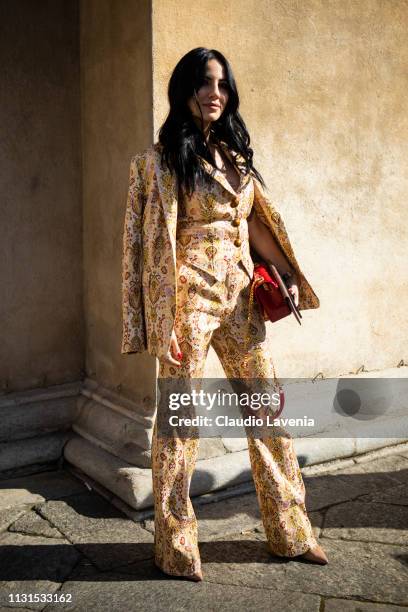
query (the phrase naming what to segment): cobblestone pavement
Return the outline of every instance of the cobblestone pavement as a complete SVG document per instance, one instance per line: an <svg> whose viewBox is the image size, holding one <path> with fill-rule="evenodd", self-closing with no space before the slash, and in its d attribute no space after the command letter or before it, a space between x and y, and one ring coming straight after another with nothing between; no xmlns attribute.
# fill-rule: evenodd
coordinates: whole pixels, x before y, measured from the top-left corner
<svg viewBox="0 0 408 612"><path fill-rule="evenodd" d="M164 576L153 564L153 521L151 517L136 523L65 470L37 474L0 482L0 611L16 607L25 610L174 610L265 610L323 612L376 612L408 610L408 444L401 444L391 449L386 449L340 463L303 469L307 493L307 507L316 533L329 558L329 565L321 566L297 560L274 557L268 550L254 491L203 504L201 500L193 500L199 522L200 548L203 565L204 582L196 583Z"/></svg>

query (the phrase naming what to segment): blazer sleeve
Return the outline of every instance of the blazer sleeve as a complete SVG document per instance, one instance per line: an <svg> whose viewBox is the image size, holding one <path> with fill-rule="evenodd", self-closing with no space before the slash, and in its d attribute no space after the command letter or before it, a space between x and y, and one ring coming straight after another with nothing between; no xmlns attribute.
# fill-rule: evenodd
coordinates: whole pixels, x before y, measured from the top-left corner
<svg viewBox="0 0 408 612"><path fill-rule="evenodd" d="M122 338L121 353L139 353L147 350L146 332L142 291L143 246L142 227L142 222L144 202L144 184L140 154L131 158L128 190L123 235L122 284Z"/></svg>
<svg viewBox="0 0 408 612"><path fill-rule="evenodd" d="M266 194L260 182L253 176L254 190L254 197L253 206L257 215L260 219L271 231L274 237L287 259L291 266L297 274L299 279L299 309L319 308L320 301L304 275L299 265L294 252L282 217Z"/></svg>

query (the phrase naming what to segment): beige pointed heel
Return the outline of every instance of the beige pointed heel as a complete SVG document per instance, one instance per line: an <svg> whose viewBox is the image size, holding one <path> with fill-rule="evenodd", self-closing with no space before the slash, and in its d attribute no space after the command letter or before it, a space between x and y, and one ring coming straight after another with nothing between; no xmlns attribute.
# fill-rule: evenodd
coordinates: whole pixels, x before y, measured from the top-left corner
<svg viewBox="0 0 408 612"><path fill-rule="evenodd" d="M201 571L200 571L198 572L197 572L191 576L186 576L187 579L198 582L203 580L203 576Z"/></svg>
<svg viewBox="0 0 408 612"><path fill-rule="evenodd" d="M192 581L198 582L203 581L203 575L201 571L201 570L190 575L178 575L170 574L166 572L154 562L155 567L158 569L164 574L173 578L180 578Z"/></svg>
<svg viewBox="0 0 408 612"><path fill-rule="evenodd" d="M320 545L316 545L308 550L307 552L302 554L300 557L311 562L319 564L324 565L328 564L328 559L324 551Z"/></svg>

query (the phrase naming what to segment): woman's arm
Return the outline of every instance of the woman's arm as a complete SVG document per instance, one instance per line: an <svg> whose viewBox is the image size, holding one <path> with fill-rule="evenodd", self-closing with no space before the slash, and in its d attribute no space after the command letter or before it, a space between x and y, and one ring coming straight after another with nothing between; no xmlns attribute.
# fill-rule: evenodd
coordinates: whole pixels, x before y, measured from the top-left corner
<svg viewBox="0 0 408 612"><path fill-rule="evenodd" d="M254 195L252 211L247 220L249 225L252 225L251 231L250 244L252 240L256 243L252 250L262 249L260 255L265 256L266 261L272 261L276 266L279 272L283 274L291 267L295 274L292 274L292 282L294 281L295 290L299 296L298 298L299 302L295 301L300 309L317 308L320 306L320 301L313 289L305 277L298 263L295 255L283 220L279 212L269 198L259 181L253 176L254 188ZM271 234L266 238L267 246L262 238L263 247L260 242L259 233L257 239L255 224L258 226L258 222L262 223ZM252 224L251 223L256 213L257 220ZM260 231L264 232L263 227Z"/></svg>
<svg viewBox="0 0 408 612"><path fill-rule="evenodd" d="M287 272L293 274L295 274L284 254L274 238L271 232L262 221L258 217L254 208L253 208L247 220L249 233L249 240L251 245L263 260L267 262L275 265L281 275Z"/></svg>
<svg viewBox="0 0 408 612"><path fill-rule="evenodd" d="M288 261L269 229L258 217L254 208L253 208L247 220L249 233L249 240L250 244L265 262L275 265L281 275L288 273L291 275L287 283L288 291L292 296L297 307L299 303L299 294L298 279L295 272L290 266Z"/></svg>

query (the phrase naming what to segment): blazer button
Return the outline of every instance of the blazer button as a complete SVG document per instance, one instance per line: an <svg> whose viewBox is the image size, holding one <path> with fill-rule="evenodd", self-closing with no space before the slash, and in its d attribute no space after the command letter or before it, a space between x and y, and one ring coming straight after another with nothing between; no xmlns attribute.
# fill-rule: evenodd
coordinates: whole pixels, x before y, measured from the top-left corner
<svg viewBox="0 0 408 612"><path fill-rule="evenodd" d="M234 245L237 247L241 246L242 243L240 239L238 238L234 240Z"/></svg>
<svg viewBox="0 0 408 612"><path fill-rule="evenodd" d="M234 218L236 219L233 219L231 223L234 227L238 227L240 224L240 219L238 218Z"/></svg>
<svg viewBox="0 0 408 612"><path fill-rule="evenodd" d="M231 201L230 205L232 208L236 208L239 204L239 201L236 197L235 199Z"/></svg>

